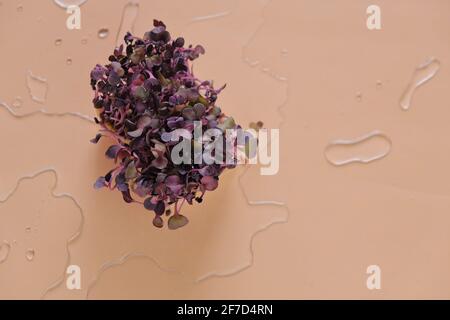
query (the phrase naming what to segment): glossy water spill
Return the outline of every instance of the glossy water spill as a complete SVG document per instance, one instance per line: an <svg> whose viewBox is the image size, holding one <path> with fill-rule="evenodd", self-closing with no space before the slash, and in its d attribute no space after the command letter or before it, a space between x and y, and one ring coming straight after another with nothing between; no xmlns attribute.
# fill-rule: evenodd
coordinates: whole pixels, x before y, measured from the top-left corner
<svg viewBox="0 0 450 320"><path fill-rule="evenodd" d="M27 80L26 78L28 91L32 100L38 103L42 104L46 102L48 88L48 84L47 79L41 76L35 75L30 71L29 71L27 75Z"/></svg>
<svg viewBox="0 0 450 320"><path fill-rule="evenodd" d="M87 0L53 0L55 3L56 4L62 8L66 9L71 6L76 5L76 6L80 6L87 2Z"/></svg>
<svg viewBox="0 0 450 320"><path fill-rule="evenodd" d="M11 247L9 243L7 241L3 241L3 243L0 243L0 264L6 261L9 255Z"/></svg>
<svg viewBox="0 0 450 320"><path fill-rule="evenodd" d="M199 16L192 18L192 20L190 21L194 22L205 21L219 18L224 17L230 14L232 12L230 11L223 11L225 12L221 12L204 16Z"/></svg>
<svg viewBox="0 0 450 320"><path fill-rule="evenodd" d="M325 149L325 156L328 162L336 166L341 166L353 163L369 163L373 161L381 159L388 155L392 146L392 142L388 136L379 131L373 131L358 137L350 139L338 139L330 142Z"/></svg>
<svg viewBox="0 0 450 320"><path fill-rule="evenodd" d="M36 179L44 174L51 173L54 175L54 183L51 189L51 196L55 199L67 199L71 201L79 211L80 223L73 234L68 238L64 246L65 246L66 261L64 269L65 270L69 264L71 257L69 247L74 240L78 238L81 234L84 222L84 214L82 208L72 195L65 193L60 193L55 191L58 185L58 176L56 172L53 168L41 170L31 175L20 177L15 187L2 199L0 199L0 204L5 203L17 192L24 181ZM66 272L62 272L60 276L46 289L42 295L43 298L51 291L62 283ZM30 247L25 250L25 258L29 263L35 260L37 249ZM31 227L27 227L25 232L31 232Z"/></svg>
<svg viewBox="0 0 450 320"><path fill-rule="evenodd" d="M69 112L55 113L47 111L45 108L40 109L27 113L19 113L17 112L11 107L7 104L1 101L0 102L0 107L1 107L5 109L14 117L18 119L26 118L41 114L45 115L49 117L73 117L82 119L88 122L93 124L95 122L92 116L86 115L79 112ZM22 105L18 105L17 108L21 106Z"/></svg>
<svg viewBox="0 0 450 320"><path fill-rule="evenodd" d="M436 75L440 68L441 64L439 60L435 58L431 58L426 61L417 67L414 71L411 79L400 100L400 105L403 110L408 110L411 105L413 97L417 89L429 81Z"/></svg>
<svg viewBox="0 0 450 320"><path fill-rule="evenodd" d="M123 42L124 35L128 32L134 33L134 27L139 14L140 5L138 0L134 0L129 2L124 6L120 20L120 25L116 37L116 46L120 46Z"/></svg>

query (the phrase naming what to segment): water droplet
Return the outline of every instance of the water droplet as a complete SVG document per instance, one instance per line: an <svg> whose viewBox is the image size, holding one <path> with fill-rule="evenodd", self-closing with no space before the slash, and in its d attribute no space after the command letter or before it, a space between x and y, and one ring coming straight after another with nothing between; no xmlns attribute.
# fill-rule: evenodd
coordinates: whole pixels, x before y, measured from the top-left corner
<svg viewBox="0 0 450 320"><path fill-rule="evenodd" d="M29 226L28 225L25 229L26 232L31 232L32 230L33 229Z"/></svg>
<svg viewBox="0 0 450 320"><path fill-rule="evenodd" d="M109 30L107 28L103 28L98 31L98 36L100 39L104 39L108 37L109 33Z"/></svg>
<svg viewBox="0 0 450 320"><path fill-rule="evenodd" d="M35 250L33 249L27 249L27 250L25 254L26 258L28 261L32 261L34 259L35 255Z"/></svg>
<svg viewBox="0 0 450 320"><path fill-rule="evenodd" d="M23 12L23 6L22 5L18 5L17 7L17 11L19 12Z"/></svg>
<svg viewBox="0 0 450 320"><path fill-rule="evenodd" d="M66 60L66 64L68 65L72 65L73 61L71 58L67 58Z"/></svg>
<svg viewBox="0 0 450 320"><path fill-rule="evenodd" d="M357 92L355 98L356 96L356 100L359 102L363 101L362 100L362 93L361 92Z"/></svg>
<svg viewBox="0 0 450 320"><path fill-rule="evenodd" d="M81 41L81 44L85 45L86 43L87 45L88 39L87 38L83 38Z"/></svg>
<svg viewBox="0 0 450 320"><path fill-rule="evenodd" d="M356 162L363 163L368 163L382 158L389 154L392 144L392 142L388 136L377 130L376 130L362 136L352 139L338 139L331 142L327 145L324 152L326 160L330 163L336 166L340 166Z"/></svg>
<svg viewBox="0 0 450 320"><path fill-rule="evenodd" d="M27 77L27 87L30 95L33 101L40 103L44 103L46 100L47 92L48 88L48 84L46 79L42 77L35 75L30 71L29 70Z"/></svg>
<svg viewBox="0 0 450 320"><path fill-rule="evenodd" d="M408 110L410 107L412 98L416 90L425 83L432 79L436 74L440 68L440 64L441 64L439 60L435 58L430 58L422 64L417 67L414 71L411 79L400 100L400 105L403 110Z"/></svg>
<svg viewBox="0 0 450 320"><path fill-rule="evenodd" d="M55 45L58 46L60 46L62 43L62 39L56 39L55 41Z"/></svg>
<svg viewBox="0 0 450 320"><path fill-rule="evenodd" d="M281 54L283 55L287 55L288 54L288 50L285 48L281 50Z"/></svg>
<svg viewBox="0 0 450 320"><path fill-rule="evenodd" d="M76 5L74 6L80 6L86 2L88 0L54 0L55 3L62 8L66 9L70 6Z"/></svg>
<svg viewBox="0 0 450 320"><path fill-rule="evenodd" d="M0 264L7 260L11 248L10 244L6 241L5 241L1 244L0 245Z"/></svg>
<svg viewBox="0 0 450 320"><path fill-rule="evenodd" d="M381 89L383 85L382 81L378 80L376 83L376 87L377 89Z"/></svg>

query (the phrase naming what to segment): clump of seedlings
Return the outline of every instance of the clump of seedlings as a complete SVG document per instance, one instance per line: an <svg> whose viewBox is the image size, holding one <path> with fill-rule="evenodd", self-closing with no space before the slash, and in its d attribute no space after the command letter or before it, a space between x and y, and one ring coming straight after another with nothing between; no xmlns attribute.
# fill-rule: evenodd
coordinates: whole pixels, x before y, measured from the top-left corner
<svg viewBox="0 0 450 320"><path fill-rule="evenodd" d="M181 37L172 39L163 22L154 19L154 27L140 38L127 33L124 38L125 44L115 49L106 65L95 65L90 75L92 88L95 92L93 104L97 112L96 122L102 128L92 142L96 144L103 135L111 138L114 142L106 151L106 156L115 161L115 167L95 182L95 188L106 187L119 190L127 203L139 202L144 208L154 213L153 223L155 227L162 228L166 219L169 229L176 229L188 224L188 218L180 213L181 207L186 203L202 202L206 192L215 190L218 186L220 176L226 168L233 168L236 164L207 164L203 161L197 164L174 163L170 157L172 149L179 141L173 134L176 129L182 128L192 133L194 129L194 123L200 123L203 130L216 128L222 131L239 128L232 117L226 116L216 102L219 94L225 86L215 89L211 81L203 81L194 76L191 62L206 52L202 46L185 46L185 40ZM181 140L187 137L177 137Z"/></svg>

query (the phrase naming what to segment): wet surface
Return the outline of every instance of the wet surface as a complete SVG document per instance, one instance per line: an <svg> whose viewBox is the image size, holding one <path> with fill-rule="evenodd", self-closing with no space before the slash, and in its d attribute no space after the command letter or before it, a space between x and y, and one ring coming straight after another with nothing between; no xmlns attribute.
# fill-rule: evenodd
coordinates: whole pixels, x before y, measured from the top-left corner
<svg viewBox="0 0 450 320"><path fill-rule="evenodd" d="M450 161L448 109L450 74L444 71L450 58L448 1L379 1L383 14L383 29L369 32L365 25L367 1L199 1L188 5L183 1L6 1L0 6L0 39L3 50L0 104L1 146L8 156L0 159L0 298L138 298L335 298L450 297L449 274L450 224ZM178 231L155 230L151 217L138 205L126 205L115 192L94 191L91 184L111 165L103 156L108 144L105 140L94 146L89 141L98 130L93 121L92 94L89 84L89 70L97 63L103 63L125 31L132 30L141 35L150 28L153 18L165 21L174 36L183 35L188 43L204 45L207 53L195 62L196 74L203 79L214 79L217 86L228 83L219 100L220 107L244 125L261 120L266 128L280 128L281 171L275 176L260 176L258 166L240 167L225 173L218 190L209 194L203 204L183 208L191 223ZM373 293L365 288L365 270L369 264L381 265L385 290ZM67 30L65 6L81 2L81 30ZM65 285L66 269L71 263L81 267L81 290L68 290ZM431 56L438 57L412 74L411 67ZM434 21L427 25L416 21Z"/></svg>
<svg viewBox="0 0 450 320"><path fill-rule="evenodd" d="M412 102L413 95L418 88L430 80L436 75L440 68L440 61L435 58L430 58L418 66L414 71L411 80L402 96L400 101L400 105L403 110L408 110Z"/></svg>
<svg viewBox="0 0 450 320"><path fill-rule="evenodd" d="M340 139L331 141L325 148L325 156L328 162L336 166L341 166L353 163L369 163L373 161L378 160L388 155L392 146L392 142L387 135L379 131L376 130L355 138L349 139Z"/></svg>

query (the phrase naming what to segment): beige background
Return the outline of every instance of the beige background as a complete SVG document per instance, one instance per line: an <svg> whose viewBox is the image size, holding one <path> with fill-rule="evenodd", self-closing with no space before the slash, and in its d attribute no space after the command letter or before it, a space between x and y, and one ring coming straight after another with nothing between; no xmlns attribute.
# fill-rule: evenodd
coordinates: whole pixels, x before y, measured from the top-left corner
<svg viewBox="0 0 450 320"><path fill-rule="evenodd" d="M140 1L137 19L127 1L88 0L81 7L81 30L68 30L65 25L68 14L51 0L2 0L0 7L0 102L1 157L0 164L0 248L0 298L67 299L114 298L289 298L450 298L450 116L450 1L446 0L329 0L246 0ZM261 119L266 127L281 129L281 168L277 176L263 177L256 166L226 172L218 190L209 194L203 204L184 209L191 223L180 231L158 230L151 225L152 216L138 205L126 205L117 192L94 191L91 184L112 165L104 156L106 141L94 146L88 142L96 133L97 127L83 117L93 117L88 71L97 63L104 63L115 45L118 29L132 29L140 36L151 27L153 17L164 20L173 36L183 35L189 43L202 44L208 52L194 63L197 76L229 84L219 98L220 107L244 125ZM384 132L388 140L377 137L358 145L332 151L334 157L372 156L387 151L389 139L392 144L389 154L381 160L336 167L326 161L324 150L332 140L356 138L376 130ZM434 56L442 63L436 76L416 91L409 111L401 110L399 101L417 66ZM64 269L72 263L81 267L82 290L66 290ZM371 3L381 6L382 30L369 31L366 26L366 9ZM374 263L382 269L382 290L366 289L366 268ZM96 33L102 28L109 28L109 35L101 40Z"/></svg>

